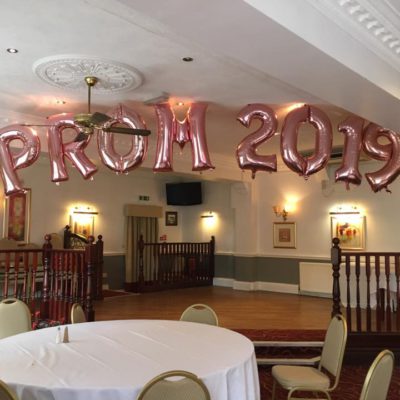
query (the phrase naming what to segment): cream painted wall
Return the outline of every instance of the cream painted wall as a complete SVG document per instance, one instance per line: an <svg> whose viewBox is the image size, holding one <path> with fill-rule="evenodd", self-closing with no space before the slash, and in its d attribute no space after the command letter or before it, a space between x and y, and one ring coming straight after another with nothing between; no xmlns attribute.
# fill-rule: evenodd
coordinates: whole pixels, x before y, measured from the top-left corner
<svg viewBox="0 0 400 400"><path fill-rule="evenodd" d="M129 203L162 205L165 211L178 211L178 226L167 227L163 217L159 221L160 235L167 234L167 241L208 241L211 235L216 236L216 247L218 253L233 253L239 255L263 255L268 256L328 258L330 249L330 222L329 211L336 205L345 203L360 206L366 213L366 235L367 251L399 250L397 228L400 219L398 211L400 200L400 178L390 186L392 194L384 192L374 194L364 177L362 184L347 191L342 183L333 184L333 172L339 165L330 165L329 172L323 171L310 177L307 181L288 170L275 173L257 173L255 180L250 182L203 181L203 205L184 207L166 206L165 183L182 180L172 174L153 174L151 170L140 169L133 171L128 175L116 175L108 170L98 171L93 182L83 180L75 170L69 167L70 179L58 186L50 181L50 170L48 161L43 159L19 173L26 186L32 189L31 242L42 243L44 234L54 232L60 232L69 221L69 210L72 206L82 204L91 206L99 211L95 224L95 235L103 234L106 253L124 253L124 226L123 205ZM296 209L289 215L289 221L297 222L297 249L275 249L272 244L272 223L279 220L272 211L272 205L282 205L291 199ZM361 164L362 173L379 169L383 164L369 162ZM199 217L211 210L215 213L214 226L206 226L210 221ZM150 195L150 202L139 202L138 195ZM322 188L322 181L328 184Z"/></svg>
<svg viewBox="0 0 400 400"><path fill-rule="evenodd" d="M271 174L258 173L255 181L257 186L259 223L258 228L258 252L262 255L312 257L329 257L331 244L329 211L334 207L341 204L355 205L364 210L366 217L366 250L371 251L399 251L400 245L397 232L400 221L399 207L400 201L400 178L390 185L391 194L384 191L375 194L364 177L361 185L357 187L353 185L347 191L343 183L334 183L334 172L340 164L329 165L328 172L322 171L306 180L291 171L280 172ZM296 209L289 217L288 221L293 221L297 223L297 249L281 249L273 248L272 241L272 222L283 220L275 216L272 210L272 205L284 205L291 198ZM381 169L384 163L363 162L360 166L360 173L371 172ZM323 189L322 180L329 180Z"/></svg>
<svg viewBox="0 0 400 400"><path fill-rule="evenodd" d="M220 253L231 252L234 246L235 230L235 218L234 211L231 207L230 193L231 189L231 183L227 182L220 182L202 181L203 204L195 206L181 207L177 207L178 212L182 217L182 236L185 241L199 241L203 242L211 240L211 236L215 236L216 240L216 251ZM210 210L213 214L213 218L201 218L201 216L209 213Z"/></svg>
<svg viewBox="0 0 400 400"><path fill-rule="evenodd" d="M160 205L165 207L165 200L164 181L167 177L156 177L152 172L141 169L132 171L129 175L116 175L111 171L103 169L94 175L94 181L84 181L75 169L68 167L70 178L58 186L50 181L50 168L48 162L42 159L30 167L19 171L20 176L24 182L24 186L32 189L30 241L41 244L46 233L57 232L61 233L65 225L69 223L69 209L73 206L81 204L91 206L100 213L95 218L95 235L103 234L106 253L124 253L124 222L123 208L124 204L132 203L146 205ZM161 234L167 234L170 241L181 240L181 227L165 227L164 218L159 221ZM150 201L138 201L138 195L150 195ZM1 213L1 225L3 222L3 213Z"/></svg>

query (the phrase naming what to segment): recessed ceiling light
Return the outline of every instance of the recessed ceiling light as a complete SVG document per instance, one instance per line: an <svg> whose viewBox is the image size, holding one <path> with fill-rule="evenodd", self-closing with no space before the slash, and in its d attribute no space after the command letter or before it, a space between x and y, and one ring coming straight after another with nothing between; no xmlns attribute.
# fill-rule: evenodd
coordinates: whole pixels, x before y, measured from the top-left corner
<svg viewBox="0 0 400 400"><path fill-rule="evenodd" d="M13 53L18 53L18 49L14 48L7 48L7 52L10 53L15 54Z"/></svg>
<svg viewBox="0 0 400 400"><path fill-rule="evenodd" d="M192 62L194 59L191 57L184 57L181 59L185 62Z"/></svg>

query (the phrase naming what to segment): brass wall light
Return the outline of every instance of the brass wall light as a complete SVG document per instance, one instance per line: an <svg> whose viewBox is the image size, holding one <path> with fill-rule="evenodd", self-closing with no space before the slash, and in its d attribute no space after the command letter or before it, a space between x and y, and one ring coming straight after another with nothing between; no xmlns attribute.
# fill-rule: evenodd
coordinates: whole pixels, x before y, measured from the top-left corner
<svg viewBox="0 0 400 400"><path fill-rule="evenodd" d="M285 221L286 221L289 214L289 212L284 208L286 207L281 208L280 206L275 206L277 205L273 206L273 210L276 216L278 217L282 217L284 222Z"/></svg>

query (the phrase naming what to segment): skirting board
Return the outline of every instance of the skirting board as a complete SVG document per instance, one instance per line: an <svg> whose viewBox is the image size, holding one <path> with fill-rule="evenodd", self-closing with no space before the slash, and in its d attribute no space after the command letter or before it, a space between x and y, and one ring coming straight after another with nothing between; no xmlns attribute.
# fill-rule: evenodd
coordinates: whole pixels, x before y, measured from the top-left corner
<svg viewBox="0 0 400 400"><path fill-rule="evenodd" d="M233 279L229 278L217 278L219 277L213 279L213 285L215 286L230 287L236 290L253 291L267 291L284 293L299 294L299 286L295 284L290 284L270 282L260 282L262 281L253 282L237 281Z"/></svg>

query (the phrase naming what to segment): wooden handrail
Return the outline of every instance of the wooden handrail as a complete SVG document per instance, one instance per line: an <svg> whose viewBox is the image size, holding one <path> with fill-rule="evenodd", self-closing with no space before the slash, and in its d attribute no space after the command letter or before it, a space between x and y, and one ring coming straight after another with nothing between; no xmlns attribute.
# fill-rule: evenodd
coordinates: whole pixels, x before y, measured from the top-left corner
<svg viewBox="0 0 400 400"><path fill-rule="evenodd" d="M210 242L164 242L160 243L150 242L144 242L143 236L139 236L137 249L138 251L137 266L136 270L137 274L137 278L134 287L137 291L150 291L174 288L204 285L211 285L214 275L214 265L215 237L211 238Z"/></svg>

